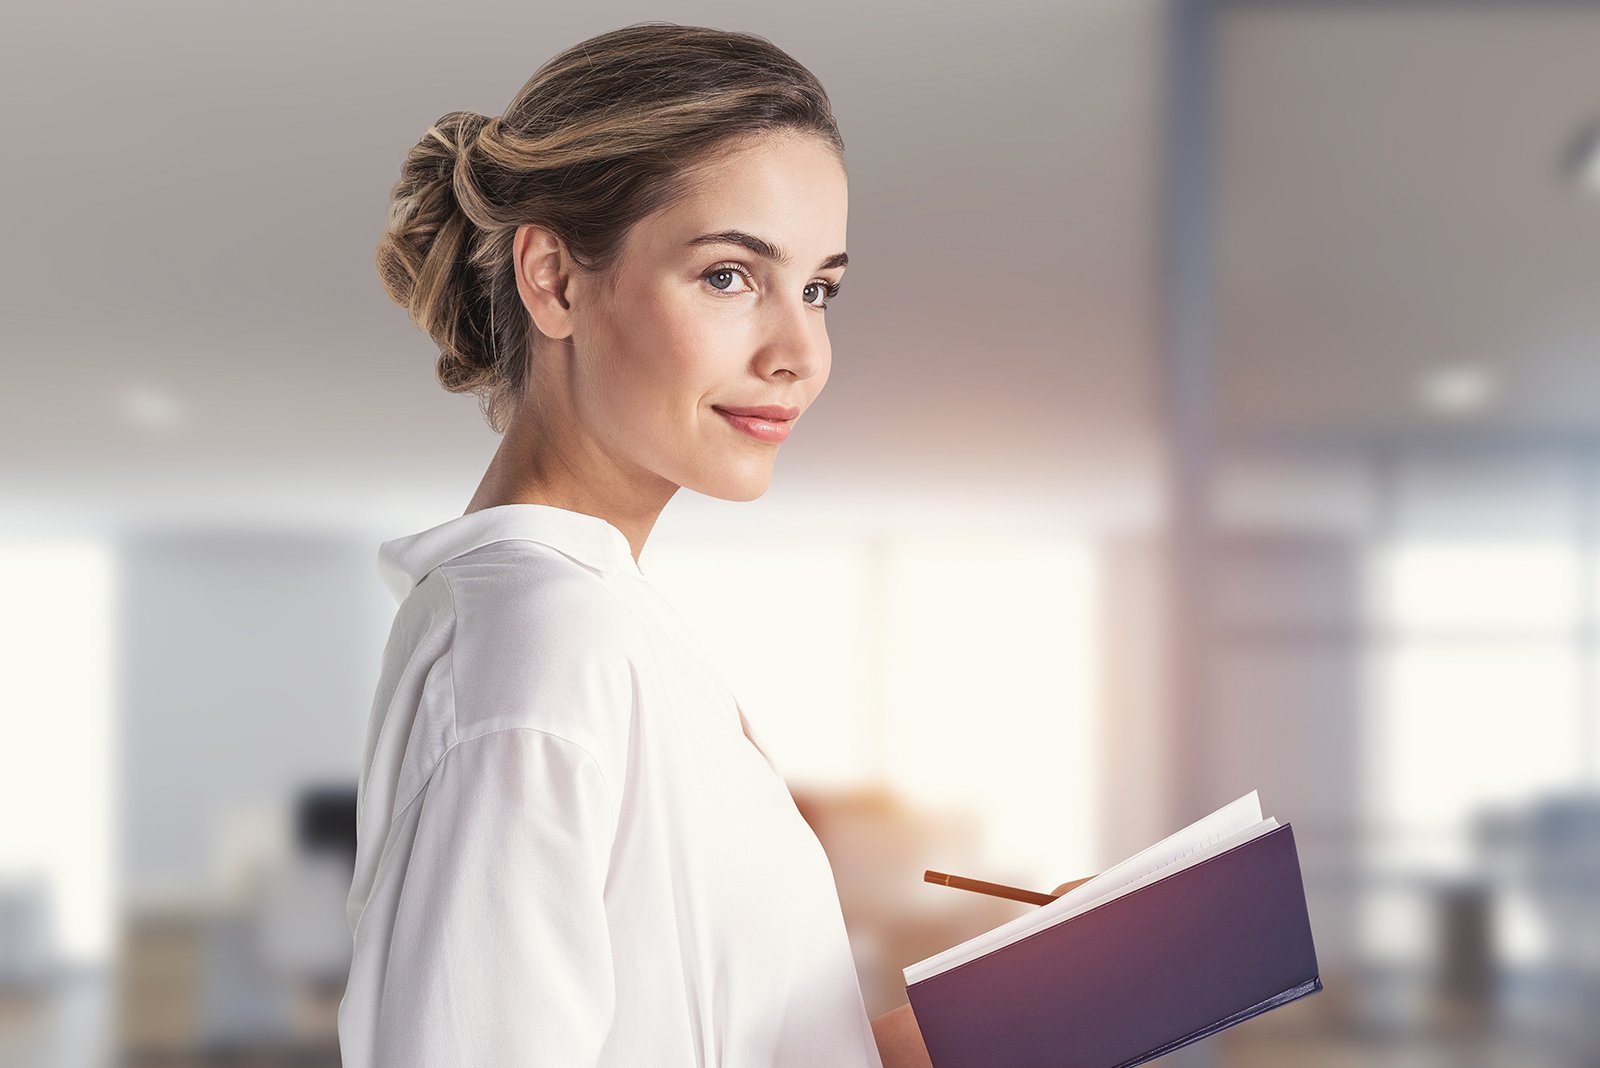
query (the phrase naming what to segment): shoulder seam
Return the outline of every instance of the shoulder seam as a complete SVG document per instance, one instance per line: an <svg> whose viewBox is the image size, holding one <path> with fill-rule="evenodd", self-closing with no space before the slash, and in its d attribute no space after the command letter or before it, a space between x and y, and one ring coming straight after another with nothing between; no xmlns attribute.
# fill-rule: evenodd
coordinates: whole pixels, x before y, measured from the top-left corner
<svg viewBox="0 0 1600 1068"><path fill-rule="evenodd" d="M446 757L463 743L510 731L519 731L546 736L566 744L582 753L594 767L600 778L608 798L615 811L616 803L613 791L603 768L591 752L581 744L552 731L525 725L514 725L490 729L454 742L446 748L434 762L412 796L393 816L389 825L390 829L416 801L422 797Z"/></svg>
<svg viewBox="0 0 1600 1068"><path fill-rule="evenodd" d="M451 709L450 729L451 743L440 756L440 760L459 740L457 725L457 706L456 683L454 671L454 650L460 635L461 621L453 583L448 573L441 568L436 568L446 587L449 597L452 616L452 632L447 654L450 658L450 687ZM435 762L424 782L431 778L438 761Z"/></svg>
<svg viewBox="0 0 1600 1068"><path fill-rule="evenodd" d="M580 743L555 732L529 725L516 725L491 729L462 739L458 733L454 662L455 638L453 637L447 654L451 660L450 686L451 706L451 719L450 724L452 741L433 763L418 792L431 780L440 763L458 744L505 730L526 730L545 735L563 742L577 749L584 754L595 767L615 812L620 814L620 803L602 765L592 752ZM441 569L440 572L450 596L453 626L459 634L460 618L453 583L448 573Z"/></svg>

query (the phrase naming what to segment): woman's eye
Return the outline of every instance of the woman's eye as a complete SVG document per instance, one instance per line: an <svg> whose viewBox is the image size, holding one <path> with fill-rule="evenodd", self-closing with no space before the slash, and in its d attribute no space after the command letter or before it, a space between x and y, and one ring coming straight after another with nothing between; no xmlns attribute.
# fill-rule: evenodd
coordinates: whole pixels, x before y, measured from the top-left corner
<svg viewBox="0 0 1600 1068"><path fill-rule="evenodd" d="M714 267L702 277L716 289L720 292L728 292L728 287L732 285L735 278L742 278L748 283L749 277L743 269L731 266Z"/></svg>
<svg viewBox="0 0 1600 1068"><path fill-rule="evenodd" d="M824 298L821 302L813 305L820 308L825 308L838 293L841 285L837 283L831 284L822 281L809 282L805 288L808 291L818 291ZM807 303L813 303L814 298L808 298Z"/></svg>
<svg viewBox="0 0 1600 1068"><path fill-rule="evenodd" d="M743 268L731 265L725 265L711 268L701 278L721 293L738 292L730 289L735 278L741 278L748 284L751 278ZM819 308L824 308L840 291L840 284L819 280L808 283L804 288L807 303ZM819 295L825 298L820 301L816 300Z"/></svg>
<svg viewBox="0 0 1600 1068"><path fill-rule="evenodd" d="M709 282L720 291L726 291L726 287L732 285L733 279L737 276L743 276L743 272L735 268L725 267L711 269L704 277Z"/></svg>

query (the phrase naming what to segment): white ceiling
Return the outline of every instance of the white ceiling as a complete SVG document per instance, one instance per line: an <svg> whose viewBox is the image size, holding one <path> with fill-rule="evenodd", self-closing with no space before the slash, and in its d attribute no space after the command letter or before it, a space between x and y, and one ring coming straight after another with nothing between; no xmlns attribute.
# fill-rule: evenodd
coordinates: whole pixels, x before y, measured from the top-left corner
<svg viewBox="0 0 1600 1068"><path fill-rule="evenodd" d="M1600 6L1549 3L1395 4L1241 4L1221 24L1217 297L1221 422L1231 429L1328 440L1486 434L1523 441L1600 431L1600 198L1578 187L1562 169L1583 131L1600 119ZM1464 367L1494 384L1486 405L1463 420L1429 410L1417 388L1431 373Z"/></svg>

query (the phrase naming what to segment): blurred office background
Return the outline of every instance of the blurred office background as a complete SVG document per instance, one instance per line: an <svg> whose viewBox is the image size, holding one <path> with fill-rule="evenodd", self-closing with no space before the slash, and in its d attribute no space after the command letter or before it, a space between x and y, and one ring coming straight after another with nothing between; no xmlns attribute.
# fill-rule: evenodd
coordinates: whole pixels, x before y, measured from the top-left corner
<svg viewBox="0 0 1600 1068"><path fill-rule="evenodd" d="M7 124L0 392L0 711L0 1063L34 1066L337 1063L334 1023L350 946L344 917L362 736L393 605L374 570L377 543L460 515L496 444L473 403L435 385L428 342L381 293L371 254L401 157L434 117L460 107L494 114L549 55L603 29L653 17L755 30L811 65L834 96L851 170L850 283L829 314L835 361L828 390L781 454L772 490L748 505L682 494L664 511L641 562L712 649L832 858L870 1012L903 1002L902 968L1032 907L923 883L928 867L1044 890L1107 865L1250 790L1296 831L1325 991L1168 1057L1183 1065L1600 1065L1600 239L1600 4L1570 2L997 2L957 9L824 2L778 9L623 3L569 11L510 4L11 4L0 19ZM740 608L754 599L786 610L754 627Z"/></svg>

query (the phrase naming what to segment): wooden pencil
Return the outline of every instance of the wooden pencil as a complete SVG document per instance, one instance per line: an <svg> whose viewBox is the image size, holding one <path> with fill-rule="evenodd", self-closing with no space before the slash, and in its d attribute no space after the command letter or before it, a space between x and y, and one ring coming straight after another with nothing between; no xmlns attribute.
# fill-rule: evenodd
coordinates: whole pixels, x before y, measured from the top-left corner
<svg viewBox="0 0 1600 1068"><path fill-rule="evenodd" d="M937 884L1040 905L1047 904L1055 900L1058 895L1041 893L1005 885L928 870L924 874L925 881ZM1093 875L1065 884L1061 889L1062 894L1088 881Z"/></svg>

